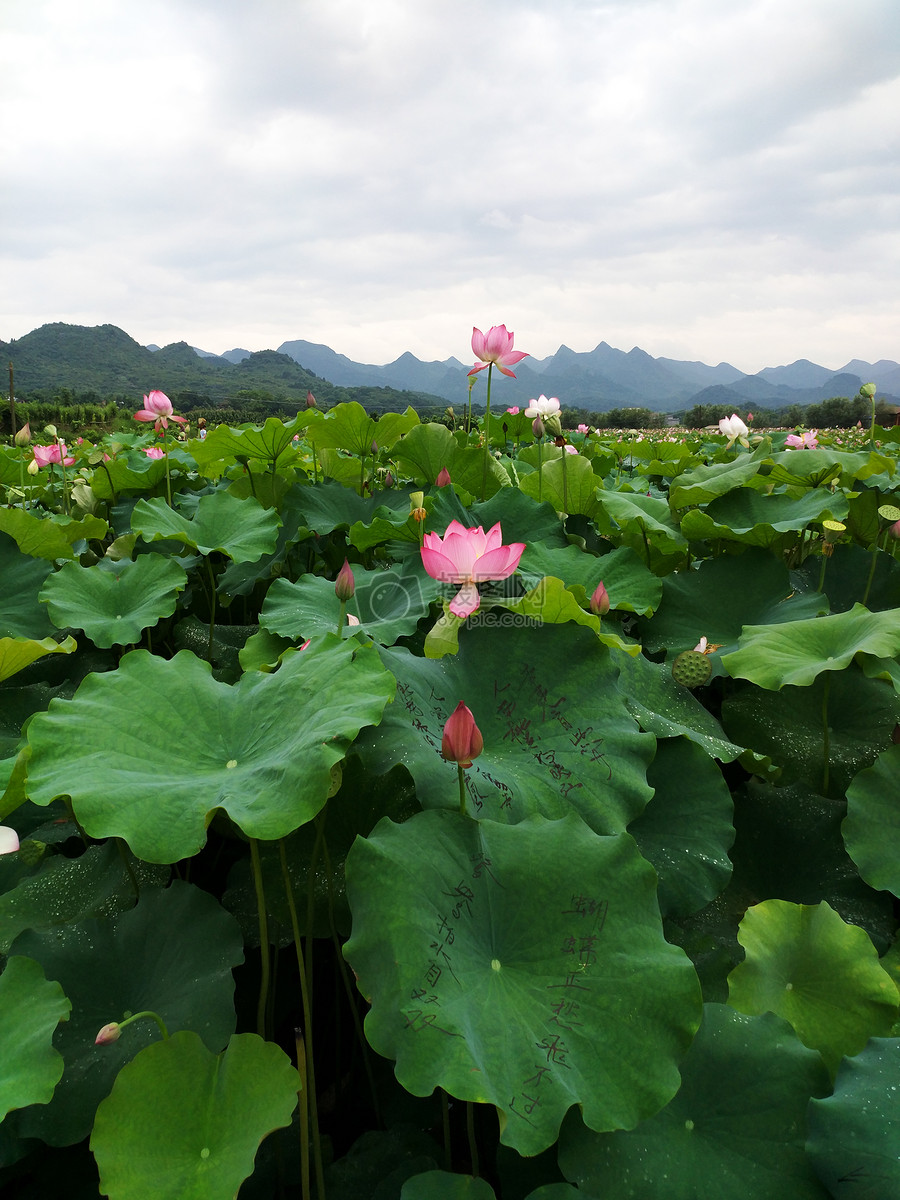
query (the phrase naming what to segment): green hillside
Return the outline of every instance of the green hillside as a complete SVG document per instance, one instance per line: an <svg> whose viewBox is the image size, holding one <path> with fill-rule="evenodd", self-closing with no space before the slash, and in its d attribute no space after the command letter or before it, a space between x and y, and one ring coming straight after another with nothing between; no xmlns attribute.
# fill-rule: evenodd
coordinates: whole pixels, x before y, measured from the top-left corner
<svg viewBox="0 0 900 1200"><path fill-rule="evenodd" d="M338 387L308 371L288 356L271 350L256 352L236 365L223 358L201 358L183 341L152 352L114 325L87 327L52 322L8 343L0 341L0 363L13 363L15 395L20 399L52 401L60 397L69 400L116 398L122 401L140 401L143 394L154 389L165 391L181 411L210 406L240 407L250 401L281 405L292 410L305 403L307 392L312 391L322 408L354 398L369 408L392 408L445 406L441 398L423 393L376 387Z"/></svg>

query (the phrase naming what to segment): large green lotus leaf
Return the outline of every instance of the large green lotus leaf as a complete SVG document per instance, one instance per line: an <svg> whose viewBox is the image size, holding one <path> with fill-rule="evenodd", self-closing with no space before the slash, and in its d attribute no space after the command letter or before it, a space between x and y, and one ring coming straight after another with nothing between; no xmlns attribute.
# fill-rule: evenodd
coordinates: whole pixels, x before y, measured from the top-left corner
<svg viewBox="0 0 900 1200"><path fill-rule="evenodd" d="M825 899L848 923L864 928L882 954L893 940L896 925L891 895L868 888L846 851L841 834L841 822L847 810L841 801L827 799L801 784L774 786L753 778L735 792L735 842L730 854L735 869L729 889L738 915L762 897L775 897L798 904L813 905Z"/></svg>
<svg viewBox="0 0 900 1200"><path fill-rule="evenodd" d="M489 529L500 522L504 544L526 542L526 553L538 545L548 549L568 546L565 528L555 509L548 503L539 503L516 487L503 488L483 503L474 503L462 523ZM437 523L443 507L436 505L432 512L432 519L426 526L443 534L446 527ZM446 493L446 489L439 489L438 496L442 498ZM453 518L451 513L447 522Z"/></svg>
<svg viewBox="0 0 900 1200"><path fill-rule="evenodd" d="M95 1036L105 1024L148 1009L160 1015L170 1031L192 1029L213 1051L221 1048L235 1028L233 968L243 961L242 941L236 923L207 892L177 880L169 889L143 891L138 906L116 917L24 933L14 943L14 953L25 954L41 963L47 976L58 980L72 1001L72 1016L57 1033L55 1043L67 1066L50 1104L21 1114L18 1131L24 1136L38 1136L52 1145L69 1145L88 1135L97 1104L108 1092L119 1070L143 1047L161 1038L155 1020L141 1019L123 1030L117 1043L95 1046Z"/></svg>
<svg viewBox="0 0 900 1200"><path fill-rule="evenodd" d="M392 456L403 470L407 471L416 479L434 483L442 468L446 467L453 474L451 464L455 465L459 444L449 429L442 424L432 422L418 425L409 431L393 450Z"/></svg>
<svg viewBox="0 0 900 1200"><path fill-rule="evenodd" d="M60 855L52 855L44 859L37 870L0 895L0 953L7 953L14 939L25 929L45 930L95 916L108 915L130 907L134 904L134 879L141 887L149 884L164 885L168 879L169 870L128 857L126 865L115 844L110 842L100 845L91 845L80 857L70 858Z"/></svg>
<svg viewBox="0 0 900 1200"><path fill-rule="evenodd" d="M132 527L145 541L174 540L206 555L219 550L235 561L256 561L264 554L274 552L281 520L274 511L265 509L252 497L239 499L224 491L218 491L201 497L193 519L188 519L168 506L164 499L139 500L132 513Z"/></svg>
<svg viewBox="0 0 900 1200"><path fill-rule="evenodd" d="M643 729L663 738L684 736L699 745L710 756L727 764L742 755L744 748L729 741L716 720L700 703L689 689L677 683L666 665L654 663L642 656L632 657L617 653L615 661L618 669L618 687L629 711Z"/></svg>
<svg viewBox="0 0 900 1200"><path fill-rule="evenodd" d="M164 459L151 459L141 452L133 452L125 456L118 456L111 461L98 464L91 481L91 490L97 498L104 501L115 500L125 494L152 491L166 476L166 465ZM170 471L172 466L170 459Z"/></svg>
<svg viewBox="0 0 900 1200"><path fill-rule="evenodd" d="M67 1019L72 1006L59 982L47 980L40 964L28 957L15 956L8 958L0 979L0 1060L4 1064L0 1079L0 1122L11 1110L48 1103L63 1072L63 1058L52 1046L53 1034L59 1022Z"/></svg>
<svg viewBox="0 0 900 1200"><path fill-rule="evenodd" d="M0 637L22 638L32 640L40 640L54 632L45 607L38 602L38 594L52 566L49 562L23 554L14 539L4 533L0 533L0 578L4 581L0 592Z"/></svg>
<svg viewBox="0 0 900 1200"><path fill-rule="evenodd" d="M21 509L0 508L0 530L13 538L23 553L38 558L50 560L76 557L72 546L77 541L87 539L102 539L108 531L107 523L99 518L89 515L79 520L63 517L38 517Z"/></svg>
<svg viewBox="0 0 900 1200"><path fill-rule="evenodd" d="M566 588L563 581L552 576L546 576L523 596L513 601L506 601L499 606L520 617L523 627L536 624L563 624L571 622L591 628L602 643L634 656L640 654L640 645L635 642L626 642L619 636L616 625L609 622L605 624L587 608L587 594L579 584L571 591ZM470 625L482 623L486 626L503 621L498 615L486 609L468 620ZM579 598L584 598L585 606L579 603Z"/></svg>
<svg viewBox="0 0 900 1200"><path fill-rule="evenodd" d="M392 645L400 637L414 633L419 620L428 614L432 590L439 585L426 576L419 563L412 561L407 565L369 571L359 567L354 568L355 594L347 604L347 613L357 617L361 627L381 644ZM334 581L316 575L304 575L295 583L283 579L277 580L270 587L259 618L261 628L282 636L306 639L316 634L336 631L340 611Z"/></svg>
<svg viewBox="0 0 900 1200"><path fill-rule="evenodd" d="M842 520L846 516L848 504L842 493L836 495L822 489L811 490L798 497L762 494L751 486L735 490L711 503L705 511L693 510L686 514L681 523L682 532L691 542L720 538L760 547L773 547L782 544L784 533L804 531L810 522L826 519Z"/></svg>
<svg viewBox="0 0 900 1200"><path fill-rule="evenodd" d="M327 801L333 764L342 758L362 725L377 723L394 690L394 681L380 663L376 650L349 639L343 644L332 637L287 658L273 674L253 672L231 686L213 680L209 665L185 650L167 662L140 649L125 656L117 671L87 678L71 701L52 701L48 712L34 717L28 731L32 754L27 787L31 800L44 805L58 795L70 795L81 825L92 837L122 836L139 857L151 862L173 862L197 852L205 842L206 828L215 811L221 807L250 837L278 839L312 818Z"/></svg>
<svg viewBox="0 0 900 1200"><path fill-rule="evenodd" d="M77 563L68 563L46 581L40 595L57 627L82 629L97 646L105 648L136 643L144 630L175 611L178 594L186 586L187 576L183 567L175 560L147 554L133 560L123 559L117 562L105 559L93 567L83 567Z"/></svg>
<svg viewBox="0 0 900 1200"><path fill-rule="evenodd" d="M246 425L240 428L219 425L210 431L205 439L193 439L191 443L191 453L202 473L215 462L226 459L258 460L270 464L277 464L279 458L292 447L294 436L303 432L310 420L307 410L301 410L291 421L286 422L276 417L270 417L261 425Z"/></svg>
<svg viewBox="0 0 900 1200"><path fill-rule="evenodd" d="M339 404L327 412L324 419L311 425L307 437L318 448L344 449L359 457L371 457L373 442L384 448L390 447L401 437L419 425L419 417L415 410L409 406L403 414L387 413L376 420L356 400Z"/></svg>
<svg viewBox="0 0 900 1200"><path fill-rule="evenodd" d="M361 497L350 488L333 481L294 488L297 506L309 528L319 535L324 535L342 526L369 525L375 518L376 511L386 508L398 515L409 513L408 493L401 491L380 493L377 497Z"/></svg>
<svg viewBox="0 0 900 1200"><path fill-rule="evenodd" d="M494 1104L499 1112L502 1142L529 1156L554 1143L563 1117L572 1104L581 1104L586 1124L593 1129L629 1128L664 1105L680 1086L677 1063L693 1037L700 1015L699 981L685 954L664 940L656 898L656 876L627 834L599 838L574 813L557 822L534 817L513 826L471 819L449 811L422 812L399 827L384 819L367 839L357 841L346 862L354 932L344 951L371 1006L365 1025L367 1038L377 1052L396 1061L396 1078L413 1095L428 1096L438 1085L460 1099Z"/></svg>
<svg viewBox="0 0 900 1200"><path fill-rule="evenodd" d="M893 745L879 755L873 766L860 772L847 789L847 815L842 826L843 837L849 854L859 869L862 878L874 888L888 890L900 897L900 808L898 804L898 782L900 778L900 745Z"/></svg>
<svg viewBox="0 0 900 1200"><path fill-rule="evenodd" d="M668 571L680 563L688 547L687 542L672 517L668 503L661 498L634 493L604 491L597 492L605 520L598 520L598 525L612 540L631 547L652 570Z"/></svg>
<svg viewBox="0 0 900 1200"><path fill-rule="evenodd" d="M823 586L832 613L847 611L866 594L866 607L872 612L900 607L900 561L880 551L875 556L873 575L873 552L863 546L849 543L836 545L826 565ZM822 564L821 556L810 556L792 575L798 586L813 590L818 588ZM878 519L876 514L875 522L877 529Z"/></svg>
<svg viewBox="0 0 900 1200"><path fill-rule="evenodd" d="M895 463L891 458L873 451L846 452L824 447L813 450L795 451L786 450L771 455L769 480L776 483L799 484L815 487L823 486L826 481L839 480L842 488L849 489L856 480L865 480L883 472L889 477L894 473Z"/></svg>
<svg viewBox="0 0 900 1200"><path fill-rule="evenodd" d="M853 666L842 672L820 676L807 687L786 686L776 694L739 682L722 703L722 722L727 734L736 741L770 757L782 770L782 783L800 781L821 792L824 780L823 705L828 684L827 706L829 737L829 795L841 796L857 773L872 764L889 741L893 728L900 720L900 696L884 680L868 679Z"/></svg>
<svg viewBox="0 0 900 1200"><path fill-rule="evenodd" d="M540 471L521 477L520 488L524 493L541 502L551 504L559 513L578 514L593 517L600 509L597 493L598 482L589 460L579 455L563 454L543 462Z"/></svg>
<svg viewBox="0 0 900 1200"><path fill-rule="evenodd" d="M804 1047L786 1022L771 1014L753 1017L741 1015L720 1004L705 1004L702 1025L682 1065L682 1087L667 1107L632 1130L593 1134L574 1118L567 1120L560 1142L560 1166L567 1177L599 1197L643 1200L829 1200L806 1157L804 1147L805 1116L810 1097L828 1094L829 1078L819 1056Z"/></svg>
<svg viewBox="0 0 900 1200"><path fill-rule="evenodd" d="M659 877L659 901L663 916L680 916L698 911L723 890L732 874L728 852L734 840L733 805L730 792L716 763L697 745L684 738L658 742L656 756L648 771L648 781L654 789L654 796L644 811L628 828L642 852L655 868Z"/></svg>
<svg viewBox="0 0 900 1200"><path fill-rule="evenodd" d="M658 606L662 591L662 581L651 573L631 548L621 547L598 559L575 546L549 547L540 542L529 542L520 560L519 571L525 578L551 576L564 580L567 587L580 586L589 600L600 581L605 586L612 609L649 614Z"/></svg>
<svg viewBox="0 0 900 1200"><path fill-rule="evenodd" d="M900 1039L873 1038L856 1057L845 1059L839 1067L832 1096L813 1099L809 1104L807 1151L813 1166L833 1197L859 1197L863 1200L894 1200L900 1193L900 1108L898 1104L898 1080L900 1076Z"/></svg>
<svg viewBox="0 0 900 1200"><path fill-rule="evenodd" d="M71 654L78 648L74 638L68 636L59 643L52 637L36 640L21 638L0 637L0 683L44 656L51 654Z"/></svg>
<svg viewBox="0 0 900 1200"><path fill-rule="evenodd" d="M459 808L456 764L445 762L440 753L444 724L461 700L470 708L484 738L484 751L465 772L468 810L475 816L513 824L536 812L555 819L576 810L590 827L601 833L620 832L644 808L651 793L644 774L654 751L654 739L640 733L615 688L616 669L592 632L571 626L544 626L536 629L480 628L465 631L458 655L435 660L418 658L400 647L382 651L383 662L397 680L397 699L385 713L383 722L360 742L360 753L380 773L402 762L414 778L420 802L427 808Z"/></svg>
<svg viewBox="0 0 900 1200"><path fill-rule="evenodd" d="M751 455L740 455L729 461L722 463L703 464L690 471L684 472L671 489L670 500L674 510L705 504L745 484L758 473L769 452L766 444L759 446Z"/></svg>
<svg viewBox="0 0 900 1200"><path fill-rule="evenodd" d="M889 974L879 964L877 952L865 930L845 922L826 902L815 905L798 905L773 898L748 909L741 923L738 936L747 956L729 975L729 1004L740 1012L755 1014L772 1011L788 1020L805 1046L818 1050L833 1072L842 1056L857 1054L871 1036L887 1036L897 1016L900 996Z"/></svg>
<svg viewBox="0 0 900 1200"><path fill-rule="evenodd" d="M723 656L723 665L732 677L748 679L766 689L777 691L786 684L809 686L822 671L842 671L857 653L864 652L877 656L892 657L900 653L900 611L872 613L861 604L855 604L849 612L769 626L754 625L745 627L739 651Z"/></svg>
<svg viewBox="0 0 900 1200"><path fill-rule="evenodd" d="M299 485L293 485L285 494L281 504L277 506L282 521L274 551L270 554L265 554L253 563L241 562L230 562L218 577L217 590L220 595L230 597L250 595L260 580L268 581L274 576L282 573L282 565L295 545L313 536L305 524L299 501L299 494L304 489ZM271 480L270 474L264 477ZM273 477L280 480L282 476Z"/></svg>
<svg viewBox="0 0 900 1200"><path fill-rule="evenodd" d="M753 624L768 625L815 616L827 612L827 601L818 593L796 596L787 568L769 553L754 549L743 554L702 560L697 568L672 574L662 581L662 600L652 620L641 623L642 640L646 649L653 652L666 648L676 652L692 648L703 636L726 652L736 649L743 625Z"/></svg>
<svg viewBox="0 0 900 1200"><path fill-rule="evenodd" d="M90 1145L100 1171L100 1191L112 1200L161 1200L164 1196L185 1200L233 1200L243 1180L251 1174L258 1146L269 1132L288 1125L297 1102L299 1076L280 1047L249 1033L232 1036L223 1054L212 1054L195 1034L183 1031L146 1049L121 1071L111 1092L98 1109Z"/></svg>
<svg viewBox="0 0 900 1200"><path fill-rule="evenodd" d="M400 1193L400 1200L496 1200L496 1194L493 1189L485 1180L469 1175L461 1175L439 1170L433 1170L416 1175L405 1182Z"/></svg>

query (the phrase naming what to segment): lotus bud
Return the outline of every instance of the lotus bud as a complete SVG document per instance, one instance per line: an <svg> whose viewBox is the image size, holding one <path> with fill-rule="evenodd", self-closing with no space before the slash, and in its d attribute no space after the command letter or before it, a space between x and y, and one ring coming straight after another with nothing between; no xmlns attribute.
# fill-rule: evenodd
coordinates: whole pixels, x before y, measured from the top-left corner
<svg viewBox="0 0 900 1200"><path fill-rule="evenodd" d="M442 738L441 753L445 760L457 763L464 768L470 767L473 760L481 754L483 749L483 737L474 720L473 714L464 703L460 702L445 724Z"/></svg>
<svg viewBox="0 0 900 1200"><path fill-rule="evenodd" d="M451 484L451 477L447 467L442 467L436 478L435 483L437 487L444 487Z"/></svg>
<svg viewBox="0 0 900 1200"><path fill-rule="evenodd" d="M345 561L337 577L335 584L335 593L338 598L343 604L352 598L355 592L355 580L348 561L345 557Z"/></svg>
<svg viewBox="0 0 900 1200"><path fill-rule="evenodd" d="M33 476L38 474L40 470L40 467L36 459L33 458L27 465L26 469L27 473Z"/></svg>
<svg viewBox="0 0 900 1200"><path fill-rule="evenodd" d="M118 1041L121 1035L120 1025L116 1022L111 1022L101 1028L95 1039L95 1045L108 1045Z"/></svg>
<svg viewBox="0 0 900 1200"><path fill-rule="evenodd" d="M535 437L542 438L545 431L544 424L540 416L537 416L533 421L532 426Z"/></svg>
<svg viewBox="0 0 900 1200"><path fill-rule="evenodd" d="M28 445L31 441L31 437L30 424L26 422L16 433L14 437L14 442L16 446L22 447Z"/></svg>
<svg viewBox="0 0 900 1200"><path fill-rule="evenodd" d="M393 488L395 481L391 471L387 471L384 478L384 485L385 489Z"/></svg>
<svg viewBox="0 0 900 1200"><path fill-rule="evenodd" d="M370 451L373 456L377 456L379 448L377 441L374 440L371 442Z"/></svg>
<svg viewBox="0 0 900 1200"><path fill-rule="evenodd" d="M306 405L307 409L317 407L316 399L313 393L309 389L306 398Z"/></svg>
<svg viewBox="0 0 900 1200"><path fill-rule="evenodd" d="M590 606L592 613L601 617L607 614L610 610L610 604L608 594L602 581L601 580L593 593L590 600Z"/></svg>
<svg viewBox="0 0 900 1200"><path fill-rule="evenodd" d="M900 519L888 528L888 535L896 540L900 540Z"/></svg>

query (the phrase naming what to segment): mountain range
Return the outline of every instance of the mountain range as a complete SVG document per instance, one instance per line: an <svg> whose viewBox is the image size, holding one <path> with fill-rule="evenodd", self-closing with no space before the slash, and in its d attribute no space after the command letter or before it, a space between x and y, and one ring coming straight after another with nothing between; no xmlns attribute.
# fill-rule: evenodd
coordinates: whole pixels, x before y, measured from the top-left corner
<svg viewBox="0 0 900 1200"><path fill-rule="evenodd" d="M308 388L327 404L358 395L363 403L373 402L372 388L382 390L381 399L393 405L447 403L462 407L467 398L470 363L455 358L424 363L409 352L383 366L358 363L322 344L297 339L284 342L276 350L253 352L238 348L217 355L180 342L163 347L143 346L113 324L93 327L51 323L9 342L0 342L0 361L14 364L16 394L63 387L102 394L141 394L153 388L206 395L215 403L232 396L266 390L304 400ZM563 345L547 359L528 358L517 364L515 379L495 374L491 389L493 406L523 405L540 394L558 396L563 406L601 412L617 407L642 407L661 412L680 412L696 405L721 404L744 410L814 404L836 396L853 397L862 383L873 381L887 403L900 403L900 363L884 359L872 364L855 358L836 371L803 359L748 375L725 362L712 366L699 362L653 357L637 346L626 353L602 341L591 352L576 352ZM484 405L486 374L479 374L472 394L475 405Z"/></svg>
<svg viewBox="0 0 900 1200"><path fill-rule="evenodd" d="M697 361L655 358L636 346L627 353L602 342L591 352L576 352L563 345L553 355L543 359L529 358L516 365L516 379L496 375L492 387L492 402L506 406L525 403L539 394L558 396L563 405L605 411L613 407L645 407L655 411L675 411L701 404L729 404L742 408L749 406L779 408L792 404L808 405L834 397L856 395L861 383L876 381L879 395L892 402L900 392L900 363L883 359L873 364L854 358L837 372L804 359L785 366L769 367L751 376L724 362L713 367ZM283 342L278 349L308 369L336 384L346 386L371 384L431 393L457 405L464 402L467 392L469 364L452 357L444 361L422 362L408 351L386 366L359 364L321 344L297 340ZM484 403L484 383L478 383L472 397L475 403ZM224 356L234 361L247 352L235 349Z"/></svg>

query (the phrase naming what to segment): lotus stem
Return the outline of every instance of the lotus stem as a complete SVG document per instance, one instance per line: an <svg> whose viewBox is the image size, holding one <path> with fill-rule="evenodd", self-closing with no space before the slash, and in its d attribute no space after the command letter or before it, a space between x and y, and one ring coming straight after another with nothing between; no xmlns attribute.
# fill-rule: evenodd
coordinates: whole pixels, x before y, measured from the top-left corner
<svg viewBox="0 0 900 1200"><path fill-rule="evenodd" d="M474 1104L470 1101L466 1101L466 1118L468 1142L470 1152L471 1172L474 1177L478 1177L479 1173L479 1161L477 1145L474 1129Z"/></svg>
<svg viewBox="0 0 900 1200"><path fill-rule="evenodd" d="M460 814L466 817L466 789L465 784L464 769L461 763L457 763L460 801Z"/></svg>
<svg viewBox="0 0 900 1200"><path fill-rule="evenodd" d="M307 1098L309 1129L312 1134L313 1156L317 1190L319 1200L324 1200L325 1194L324 1175L319 1128L313 1050L312 1007L310 993L310 979L304 954L292 884L288 867L284 839L279 839L279 853L286 898L289 910L299 975L304 1025L304 1031L297 1036L304 1044L303 1059L305 1071L304 1080ZM307 931L307 944L311 952L311 923ZM314 848L310 871L312 877L316 852ZM308 900L308 920L311 906ZM308 1164L305 1174L308 1179Z"/></svg>
<svg viewBox="0 0 900 1200"><path fill-rule="evenodd" d="M828 796L830 777L830 733L828 719L828 705L831 673L826 671L823 686L822 714L823 728L823 756L824 760L823 773L823 795Z"/></svg>
<svg viewBox="0 0 900 1200"><path fill-rule="evenodd" d="M492 373L493 365L491 361L488 365L486 391L486 410L484 422L484 431L485 439L481 496L481 501L484 502L486 498L486 493L489 457L490 457L490 434L489 429Z"/></svg>
<svg viewBox="0 0 900 1200"><path fill-rule="evenodd" d="M265 1017L268 995L270 975L270 954L266 903L262 875L258 843L257 839L250 837L249 841L251 856L251 862L257 903L261 961L261 978L257 1009L257 1031L260 1037L265 1038Z"/></svg>
<svg viewBox="0 0 900 1200"><path fill-rule="evenodd" d="M302 1029L295 1027L295 1040L297 1067L301 1080L298 1096L299 1102L299 1126L301 1173L301 1190L302 1200L311 1200L309 1161L309 1135L307 1070L305 1046Z"/></svg>

